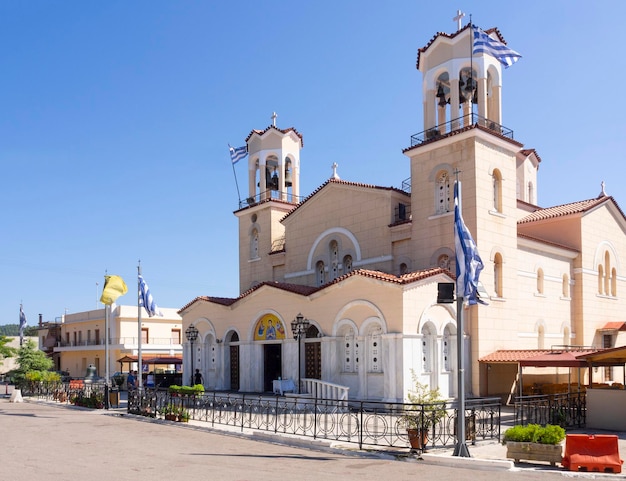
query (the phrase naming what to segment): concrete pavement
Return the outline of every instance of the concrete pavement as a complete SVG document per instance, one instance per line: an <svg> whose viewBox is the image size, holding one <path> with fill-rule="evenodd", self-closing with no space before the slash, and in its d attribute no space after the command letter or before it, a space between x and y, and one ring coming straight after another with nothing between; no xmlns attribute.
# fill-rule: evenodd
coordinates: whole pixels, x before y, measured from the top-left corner
<svg viewBox="0 0 626 481"><path fill-rule="evenodd" d="M420 455L410 454L408 449L386 448L377 449L372 447L360 450L353 444L315 440L307 437L287 436L261 431L247 430L242 433L240 429L224 426L209 427L205 422L191 421L188 426L197 430L205 430L211 432L225 432L258 440L295 447L321 450L332 453L354 456L409 460L423 464L484 470L544 472L561 473L570 477L577 477L589 479L601 479L605 477L615 479L626 479L626 473L617 474L591 473L579 473L567 471L559 465L554 467L547 463L514 462L506 457L506 446L494 440L477 441L474 446L468 441L467 446L470 457L461 457L453 456L453 449L432 448ZM616 434L618 437L620 458L626 453L626 432L611 432L579 430L571 429L567 433L602 434ZM98 411L102 414L118 416L126 414L126 399L123 395L120 405L107 411ZM171 423L137 416L136 417L156 423ZM68 409L81 409L66 405ZM26 402L40 402L26 399Z"/></svg>

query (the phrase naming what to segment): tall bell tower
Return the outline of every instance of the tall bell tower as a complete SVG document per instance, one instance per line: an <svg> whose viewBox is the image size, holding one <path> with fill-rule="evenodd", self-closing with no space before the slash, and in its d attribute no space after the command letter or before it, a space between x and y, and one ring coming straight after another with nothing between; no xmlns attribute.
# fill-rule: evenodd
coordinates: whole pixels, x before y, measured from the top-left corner
<svg viewBox="0 0 626 481"><path fill-rule="evenodd" d="M474 29L471 25L461 26L459 15L458 29L454 34L438 33L423 47L418 50L417 69L422 73L423 132L411 136L411 145L403 151L410 158L412 219L411 238L414 245L414 265L418 268L445 266L455 273L454 220L454 181L462 182L462 213L465 223L473 236L484 264L480 280L488 294L488 307L472 306L464 312L467 362L475 368L466 378L468 391L481 393L481 379L477 359L494 345L479 338L478 332L490 332L496 338L506 338L506 312L518 306L514 291L501 288L516 284L518 197L520 172L524 172L526 181L536 174L537 162L527 158L532 157L513 136L513 130L503 125L502 63L490 53L473 52ZM493 40L503 44L504 40L496 28L484 32Z"/></svg>
<svg viewBox="0 0 626 481"><path fill-rule="evenodd" d="M272 124L263 130L252 130L246 139L248 155L248 196L245 201L235 213L239 220L239 255L240 293L245 291L264 281L281 280L284 273L284 226L279 222L300 200L300 151L303 146L303 136L293 128L281 129L276 126L277 113L272 113Z"/></svg>

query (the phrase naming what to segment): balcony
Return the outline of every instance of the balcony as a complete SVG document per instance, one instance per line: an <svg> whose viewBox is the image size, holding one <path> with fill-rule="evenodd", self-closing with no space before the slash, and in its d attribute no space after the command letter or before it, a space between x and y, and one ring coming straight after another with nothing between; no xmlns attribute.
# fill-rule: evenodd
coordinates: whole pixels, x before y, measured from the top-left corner
<svg viewBox="0 0 626 481"><path fill-rule="evenodd" d="M445 123L411 136L411 147L419 145L425 142L441 138L453 132L462 130L472 126L479 126L490 130L497 134L507 138L513 139L513 130L496 123L493 121L473 113L468 115L457 118Z"/></svg>
<svg viewBox="0 0 626 481"><path fill-rule="evenodd" d="M57 343L57 347L70 347L83 348L93 346L105 346L105 339L100 339L98 340L87 340L72 342L74 341L60 341ZM159 346L181 346L181 339L163 338L150 338L147 341L142 339L142 345ZM138 346L138 337L121 337L119 338L109 338L109 346L118 345L123 346L127 345Z"/></svg>

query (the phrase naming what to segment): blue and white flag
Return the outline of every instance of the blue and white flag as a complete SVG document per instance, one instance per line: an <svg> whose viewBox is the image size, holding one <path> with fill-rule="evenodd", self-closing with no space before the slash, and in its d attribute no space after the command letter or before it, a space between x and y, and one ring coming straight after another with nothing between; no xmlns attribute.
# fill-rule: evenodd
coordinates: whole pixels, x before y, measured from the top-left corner
<svg viewBox="0 0 626 481"><path fill-rule="evenodd" d="M19 329L20 345L22 345L24 333L24 330L27 324L27 320L25 314L23 310L23 306L20 304L19 325Z"/></svg>
<svg viewBox="0 0 626 481"><path fill-rule="evenodd" d="M247 145L241 147L235 148L229 146L230 153L232 162L234 164L248 155L247 149Z"/></svg>
<svg viewBox="0 0 626 481"><path fill-rule="evenodd" d="M139 275L139 305L144 307L150 317L154 316L158 316L163 317L163 315L156 304L151 294L148 286L145 281L141 275Z"/></svg>
<svg viewBox="0 0 626 481"><path fill-rule="evenodd" d="M504 44L492 38L482 30L474 25L473 27L473 54L485 53L494 57L499 61L507 68L512 65L521 58L521 55L508 47Z"/></svg>
<svg viewBox="0 0 626 481"><path fill-rule="evenodd" d="M456 265L457 287L457 295L464 297L468 304L473 305L478 303L487 304L479 299L478 290L478 286L479 276L484 267L484 265L478 253L476 245L469 231L464 223L460 210L460 182L456 181L454 187L455 223L455 243Z"/></svg>

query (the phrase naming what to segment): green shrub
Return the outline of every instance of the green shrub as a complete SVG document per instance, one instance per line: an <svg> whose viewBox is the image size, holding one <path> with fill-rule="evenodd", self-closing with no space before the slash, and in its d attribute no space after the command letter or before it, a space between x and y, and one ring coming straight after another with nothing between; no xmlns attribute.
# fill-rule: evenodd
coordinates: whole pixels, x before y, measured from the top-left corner
<svg viewBox="0 0 626 481"><path fill-rule="evenodd" d="M506 430L504 434L504 444L506 441L519 442L528 442L544 444L551 444L555 445L560 443L565 437L565 431L562 427L548 424L544 427L536 424L530 424L526 426L517 425Z"/></svg>

